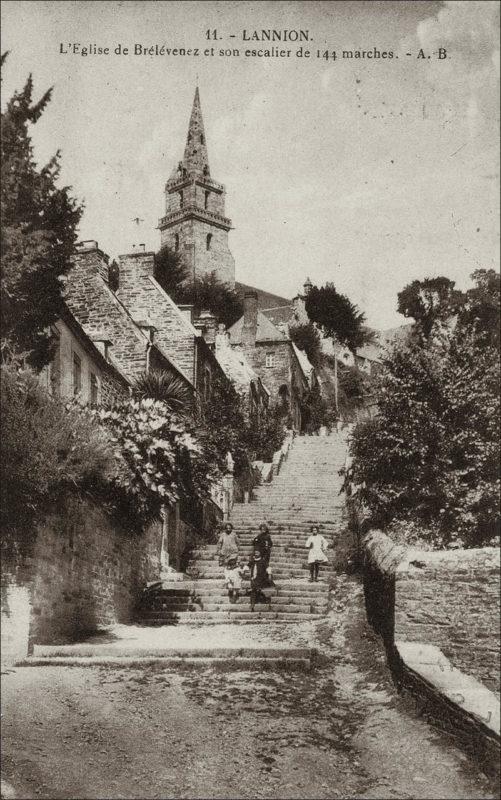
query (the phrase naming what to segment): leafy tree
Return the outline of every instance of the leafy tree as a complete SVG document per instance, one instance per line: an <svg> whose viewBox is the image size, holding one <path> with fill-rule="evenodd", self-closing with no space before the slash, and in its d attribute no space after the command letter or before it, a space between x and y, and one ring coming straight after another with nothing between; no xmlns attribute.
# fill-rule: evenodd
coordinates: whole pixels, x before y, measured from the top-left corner
<svg viewBox="0 0 501 800"><path fill-rule="evenodd" d="M320 340L320 336L316 327L312 322L300 324L289 327L289 335L291 339L298 348L305 352L310 362L315 366L319 364L322 354Z"/></svg>
<svg viewBox="0 0 501 800"><path fill-rule="evenodd" d="M192 304L197 315L206 309L210 310L219 322L229 327L243 315L243 303L235 290L231 289L224 283L218 280L216 273L213 272L179 286L171 292L175 303Z"/></svg>
<svg viewBox="0 0 501 800"><path fill-rule="evenodd" d="M373 337L364 326L365 316L345 295L338 293L333 283L328 282L325 286L319 288L313 285L306 298L305 307L309 319L320 327L325 337L333 337L340 343L346 345L350 350L355 351Z"/></svg>
<svg viewBox="0 0 501 800"><path fill-rule="evenodd" d="M500 346L500 275L493 270L478 269L470 275L476 286L466 291L466 300L459 316L459 325L463 328L472 330L480 344L494 346L499 352Z"/></svg>
<svg viewBox="0 0 501 800"><path fill-rule="evenodd" d="M69 194L70 187L60 188L56 185L60 170L60 151L40 170L35 163L29 127L37 122L51 99L52 89L44 93L40 100L33 102L33 81L30 75L22 91L14 93L1 116L1 256L2 263L1 296L2 338L9 338L20 351L29 353L29 362L38 369L51 360L54 344L50 327L59 316L62 293L62 278L68 271L77 236L76 229L83 210Z"/></svg>
<svg viewBox="0 0 501 800"><path fill-rule="evenodd" d="M168 295L173 296L186 281L188 277L188 271L180 254L172 250L169 246L165 245L160 250L155 256L154 273L156 279Z"/></svg>
<svg viewBox="0 0 501 800"><path fill-rule="evenodd" d="M229 381L216 376L212 383L211 397L206 401L200 401L200 425L202 429L201 433L208 451L212 453L213 460L220 472L224 473L227 453L231 453L235 463L235 469L237 474L245 463L247 456L245 445L245 434L247 426L247 421L241 398Z"/></svg>
<svg viewBox="0 0 501 800"><path fill-rule="evenodd" d="M439 322L445 322L460 310L465 298L463 293L455 289L455 282L445 277L427 278L421 281L415 280L404 288L398 295L398 312L408 318L413 318L425 337L429 337L435 324Z"/></svg>
<svg viewBox="0 0 501 800"><path fill-rule="evenodd" d="M497 433L499 414L499 366L497 350L479 344L474 331L458 327L428 339L414 337L396 346L386 357L378 389L379 416L356 427L352 445L354 481L362 486L359 495L369 508L374 524L386 526L394 520L420 522L434 546L480 546L489 542L499 533L498 478L499 445Z"/></svg>
<svg viewBox="0 0 501 800"><path fill-rule="evenodd" d="M192 398L189 390L185 383L181 378L166 370L152 370L144 373L137 378L133 387L133 392L136 398L141 399L149 398L162 401L173 411L180 413L186 413L191 411L192 407Z"/></svg>

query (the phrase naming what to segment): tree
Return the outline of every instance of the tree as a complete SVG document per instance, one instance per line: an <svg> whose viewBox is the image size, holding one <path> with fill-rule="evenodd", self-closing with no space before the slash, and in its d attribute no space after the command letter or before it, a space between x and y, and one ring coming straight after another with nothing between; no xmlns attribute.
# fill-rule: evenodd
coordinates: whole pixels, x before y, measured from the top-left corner
<svg viewBox="0 0 501 800"><path fill-rule="evenodd" d="M321 351L320 336L316 327L311 321L307 323L289 326L289 335L291 339L298 348L305 352L310 362L315 366L319 364L322 355Z"/></svg>
<svg viewBox="0 0 501 800"><path fill-rule="evenodd" d="M421 525L434 546L483 546L499 533L498 480L499 444L497 430L499 415L499 363L497 350L480 342L474 329L457 326L443 331L440 336L414 337L396 345L383 362L383 371L377 391L379 413L376 418L357 426L352 443L354 481L362 487L359 495L369 508L373 524L385 526L395 521Z"/></svg>
<svg viewBox="0 0 501 800"><path fill-rule="evenodd" d="M171 294L176 303L187 303L192 304L197 315L207 309L212 312L219 322L230 328L243 314L243 303L235 290L231 289L217 278L216 273L212 272L184 284L180 284Z"/></svg>
<svg viewBox="0 0 501 800"><path fill-rule="evenodd" d="M155 256L154 270L155 278L167 294L173 296L187 279L188 275L188 270L179 253L174 251L165 244Z"/></svg>
<svg viewBox="0 0 501 800"><path fill-rule="evenodd" d="M476 285L466 292L466 300L459 316L459 325L464 328L473 330L480 344L494 346L499 352L500 346L500 275L493 270L480 269L473 272L471 277Z"/></svg>
<svg viewBox="0 0 501 800"><path fill-rule="evenodd" d="M325 337L333 337L340 343L345 345L354 352L372 338L372 334L364 327L365 315L345 295L338 293L333 283L328 283L320 288L313 286L306 297L305 306L309 319L320 327Z"/></svg>
<svg viewBox="0 0 501 800"><path fill-rule="evenodd" d="M58 318L62 302L63 278L71 267L71 258L77 238L76 229L83 210L70 195L70 187L58 188L56 184L60 171L60 151L40 170L35 163L29 128L38 121L51 98L52 89L47 90L38 102L33 102L33 82L30 74L22 91L14 93L1 116L1 257L2 263L1 294L2 339L8 338L18 350L28 353L29 363L39 369L51 360L54 344L50 327ZM3 65L6 54L2 58Z"/></svg>
<svg viewBox="0 0 501 800"><path fill-rule="evenodd" d="M457 313L463 305L465 298L464 294L455 288L455 282L442 276L435 278L426 278L422 281L416 280L406 286L398 295L398 312L408 318L413 318L425 337L429 337L435 324L439 322L445 322Z"/></svg>

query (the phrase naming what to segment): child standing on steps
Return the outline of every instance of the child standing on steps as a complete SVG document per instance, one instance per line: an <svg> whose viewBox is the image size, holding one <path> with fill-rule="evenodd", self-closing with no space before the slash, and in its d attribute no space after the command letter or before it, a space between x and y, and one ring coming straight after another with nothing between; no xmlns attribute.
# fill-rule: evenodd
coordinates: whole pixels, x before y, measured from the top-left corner
<svg viewBox="0 0 501 800"><path fill-rule="evenodd" d="M236 603L238 600L240 592L242 588L242 579L245 573L243 568L238 563L237 557L229 557L226 562L224 572L225 584L228 591L228 595L230 603Z"/></svg>
<svg viewBox="0 0 501 800"><path fill-rule="evenodd" d="M309 550L308 555L308 561L310 572L309 582L318 581L319 568L320 564L328 562L328 559L324 551L329 547L327 540L319 533L319 527L314 524L311 528L311 533L306 542L306 546Z"/></svg>

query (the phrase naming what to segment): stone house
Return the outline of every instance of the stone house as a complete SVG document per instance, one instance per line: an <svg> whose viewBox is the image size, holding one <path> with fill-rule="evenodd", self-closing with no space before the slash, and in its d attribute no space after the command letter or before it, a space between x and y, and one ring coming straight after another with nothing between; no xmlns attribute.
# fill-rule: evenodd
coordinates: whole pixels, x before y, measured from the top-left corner
<svg viewBox="0 0 501 800"><path fill-rule="evenodd" d="M274 325L258 308L258 297L256 291L247 291L244 297L244 314L229 330L231 346L241 349L252 367L261 378L270 392L272 402L284 402L289 408L295 430L301 430L301 400L309 388L308 379L304 372L292 342L288 336Z"/></svg>
<svg viewBox="0 0 501 800"><path fill-rule="evenodd" d="M116 297L134 318L145 321L155 329L155 343L175 361L178 373L182 374L199 396L206 400L210 399L212 385L216 377L227 379L213 351L216 321L210 314L192 321L193 311L191 306L177 306L156 280L154 276L154 252L145 252L141 246L131 253L119 256Z"/></svg>
<svg viewBox="0 0 501 800"><path fill-rule="evenodd" d="M53 361L42 370L41 379L51 394L64 398L77 397L86 404L97 405L110 405L117 401L130 397L131 384L111 355L108 341L93 342L67 307L63 306L60 318L51 328L56 338L56 349Z"/></svg>
<svg viewBox="0 0 501 800"><path fill-rule="evenodd" d="M73 267L65 282L65 303L69 311L87 336L95 345L131 384L140 376L152 368L169 371L181 379L190 392L194 392L194 383L178 364L172 351L167 352L161 341L156 339L156 329L153 321L147 316L140 317L131 309L127 308L109 286L108 272L109 258L99 248L95 240L79 243L74 256Z"/></svg>
<svg viewBox="0 0 501 800"><path fill-rule="evenodd" d="M231 347L230 336L224 325L219 325L215 338L215 355L226 375L244 401L246 409L250 417L255 419L257 423L265 416L269 408L270 392L265 385L256 371L252 368L241 347Z"/></svg>

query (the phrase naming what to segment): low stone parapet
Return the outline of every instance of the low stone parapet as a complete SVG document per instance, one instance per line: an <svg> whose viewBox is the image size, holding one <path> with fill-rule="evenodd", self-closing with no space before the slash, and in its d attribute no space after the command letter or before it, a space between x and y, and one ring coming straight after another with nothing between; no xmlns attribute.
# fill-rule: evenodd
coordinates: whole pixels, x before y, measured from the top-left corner
<svg viewBox="0 0 501 800"><path fill-rule="evenodd" d="M369 622L384 640L390 665L399 683L420 699L424 697L431 714L438 723L460 734L482 753L482 757L494 769L499 759L499 679L499 613L500 555L498 549L490 547L467 550L423 551L398 545L382 532L371 530L362 540L365 603Z"/></svg>

